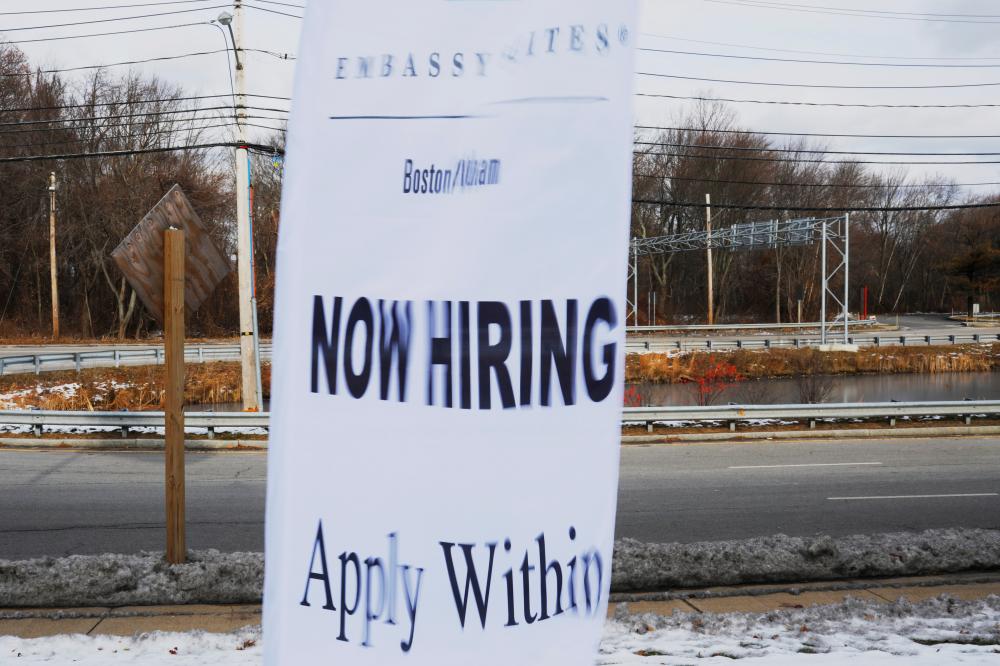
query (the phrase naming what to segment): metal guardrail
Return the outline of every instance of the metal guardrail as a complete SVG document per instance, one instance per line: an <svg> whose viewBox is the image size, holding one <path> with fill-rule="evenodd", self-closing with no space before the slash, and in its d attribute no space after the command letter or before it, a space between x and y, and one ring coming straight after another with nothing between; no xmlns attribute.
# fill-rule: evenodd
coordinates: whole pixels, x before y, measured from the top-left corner
<svg viewBox="0 0 1000 666"><path fill-rule="evenodd" d="M1000 400L992 401L961 401L767 405L742 405L674 407L629 407L623 409L623 425L643 424L651 431L654 424L664 422L728 423L733 431L738 423L753 425L754 421L785 421L808 422L810 427L815 427L817 421L825 419L885 419L893 426L899 418L943 416L961 417L968 425L974 417L1000 415ZM123 437L127 437L130 429L163 427L163 412L109 412L13 410L0 412L0 425L30 426L39 437L46 427L105 428L119 428ZM205 428L211 438L217 429L256 428L268 429L269 413L217 412L185 412L185 428Z"/></svg>
<svg viewBox="0 0 1000 666"><path fill-rule="evenodd" d="M627 424L644 424L650 431L654 423L668 421L727 422L734 431L737 423L760 420L808 422L810 428L815 427L817 421L825 419L884 419L894 426L897 419L942 416L962 417L968 425L974 416L1000 415L1000 401L969 401L960 401L849 403L791 404L775 405L734 405L699 407L651 407L625 408L622 421Z"/></svg>
<svg viewBox="0 0 1000 666"><path fill-rule="evenodd" d="M149 347L138 349L120 348L95 351L50 353L0 357L0 377L6 374L33 373L60 370L80 370L86 367L119 367L125 365L151 365L164 363L163 348ZM732 340L694 339L646 340L626 340L626 351L635 353L695 350L712 350L798 348L819 345L818 338L791 337L755 337ZM1000 341L1000 334L933 335L883 335L849 336L849 343L864 346L899 346L982 343ZM187 362L204 362L240 359L239 345L193 345L185 348L185 357ZM271 343L261 344L261 355L268 358L271 354Z"/></svg>
<svg viewBox="0 0 1000 666"><path fill-rule="evenodd" d="M747 349L798 348L820 345L819 338L764 338L757 337L731 340L695 339L643 340L627 340L626 351L635 353L692 350L724 350ZM861 346L904 346L950 344L970 344L1000 341L1000 334L989 334L933 335L912 336L902 335L883 335L849 336L848 343Z"/></svg>
<svg viewBox="0 0 1000 666"><path fill-rule="evenodd" d="M818 329L823 325L819 322L811 322L809 323L770 323L748 324L714 325L676 325L628 326L626 330L630 333L644 333L670 331L724 331L803 329ZM872 320L850 320L848 323L850 327L866 327L875 325L879 322ZM841 331L844 323L840 322L828 322L828 326L837 326Z"/></svg>
<svg viewBox="0 0 1000 666"><path fill-rule="evenodd" d="M128 436L131 429L142 428L162 428L164 424L164 413L151 411L131 412L123 411L115 412L16 410L0 411L0 425L31 426L36 436L40 436L46 427L81 428L118 428L123 438ZM202 428L207 430L209 437L214 436L216 428L269 428L269 413L219 412L185 412L185 429Z"/></svg>
<svg viewBox="0 0 1000 666"><path fill-rule="evenodd" d="M162 347L144 347L139 349L121 348L94 351L62 352L0 357L0 374L36 373L59 370L74 370L78 372L84 367L119 367L125 365L155 365L164 363L164 352ZM205 362L225 360L239 360L241 348L237 345L190 345L185 348L185 361L190 362ZM261 344L261 356L270 356L271 344Z"/></svg>

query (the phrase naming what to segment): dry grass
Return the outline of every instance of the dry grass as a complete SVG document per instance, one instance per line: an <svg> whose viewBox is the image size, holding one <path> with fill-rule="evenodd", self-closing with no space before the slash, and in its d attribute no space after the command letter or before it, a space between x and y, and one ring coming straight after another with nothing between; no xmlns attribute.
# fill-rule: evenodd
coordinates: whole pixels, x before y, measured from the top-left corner
<svg viewBox="0 0 1000 666"><path fill-rule="evenodd" d="M767 351L738 350L714 353L694 352L679 354L629 354L626 359L626 382L677 383L684 377L700 376L713 363L724 361L733 365L742 376L749 379L799 376L805 372L820 374L893 374L991 371L1000 367L1000 344L988 345L872 348L862 348L858 353L838 352L822 353L812 349L774 349Z"/></svg>
<svg viewBox="0 0 1000 666"><path fill-rule="evenodd" d="M126 409L132 411L155 410L163 408L164 366L144 366L113 369L86 369L78 374L72 371L49 373L40 376L30 375L14 375L0 378L0 408L36 408L46 410L110 411ZM239 363L217 362L188 365L186 369L185 400L186 404L215 404L242 401ZM266 363L261 370L264 398L269 397L270 365Z"/></svg>

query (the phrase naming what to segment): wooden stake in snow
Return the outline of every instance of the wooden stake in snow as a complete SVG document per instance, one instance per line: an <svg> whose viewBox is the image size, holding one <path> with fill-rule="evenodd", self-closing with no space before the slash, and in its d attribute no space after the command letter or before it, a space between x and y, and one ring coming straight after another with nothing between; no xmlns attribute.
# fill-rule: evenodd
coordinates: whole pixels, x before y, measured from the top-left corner
<svg viewBox="0 0 1000 666"><path fill-rule="evenodd" d="M173 227L164 231L164 323L166 377L165 400L165 472L167 547L167 560L174 564L186 562L185 521L184 416L183 411L184 386L185 293L185 232Z"/></svg>

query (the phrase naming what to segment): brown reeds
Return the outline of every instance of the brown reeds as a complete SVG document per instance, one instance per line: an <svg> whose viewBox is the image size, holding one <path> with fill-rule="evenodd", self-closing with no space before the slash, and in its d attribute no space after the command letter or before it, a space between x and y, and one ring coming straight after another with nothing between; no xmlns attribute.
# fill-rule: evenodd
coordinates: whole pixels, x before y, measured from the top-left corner
<svg viewBox="0 0 1000 666"><path fill-rule="evenodd" d="M800 376L803 372L819 374L894 374L992 371L1000 367L1000 344L986 345L863 348L857 352L837 352L821 353L811 349L738 350L712 353L698 352L667 354L629 354L626 359L625 377L627 382L678 383L685 377L700 376L715 363L723 361L734 365L738 373L748 379ZM816 362L804 363L805 356L817 355Z"/></svg>
<svg viewBox="0 0 1000 666"><path fill-rule="evenodd" d="M142 411L162 409L165 372L162 366L85 369L78 374L72 371L46 373L40 376L30 375L13 375L0 378L0 402L12 408L35 408L45 410L111 411L120 410ZM242 398L240 387L240 368L237 363L217 362L188 365L186 369L185 404L214 404L240 402ZM262 366L262 384L265 398L269 397L270 364Z"/></svg>

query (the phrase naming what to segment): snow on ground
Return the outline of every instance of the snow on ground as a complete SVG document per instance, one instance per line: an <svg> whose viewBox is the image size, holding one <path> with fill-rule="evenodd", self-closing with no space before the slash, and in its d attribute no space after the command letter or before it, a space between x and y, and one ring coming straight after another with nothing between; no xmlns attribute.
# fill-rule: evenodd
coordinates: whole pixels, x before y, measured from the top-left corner
<svg viewBox="0 0 1000 666"><path fill-rule="evenodd" d="M897 664L928 666L943 664L999 664L1000 653L1000 597L993 596L981 601L963 602L943 597L914 605L905 601L889 604L851 600L843 604L756 614L688 614L627 616L623 613L606 627L598 664L731 664L735 661L770 665Z"/></svg>
<svg viewBox="0 0 1000 666"><path fill-rule="evenodd" d="M620 593L754 583L780 583L835 580L849 578L912 576L967 571L988 571L1000 568L1000 530L948 529L923 532L849 536L838 538L777 536L715 542L647 544L629 538L616 541L611 590ZM263 553L225 553L211 550L190 552L188 564L166 565L161 552L122 555L76 556L15 561L0 560L0 607L119 605L191 603L246 603L260 600L263 574Z"/></svg>
<svg viewBox="0 0 1000 666"><path fill-rule="evenodd" d="M891 664L900 666L981 665L1000 663L1000 596L968 603L944 598L918 603L879 604L852 600L840 605L757 614L689 614L628 616L625 611L606 624L596 664L603 666L639 664L668 665L766 664L770 666L825 666ZM212 664L223 666L261 664L261 636L260 627L248 627L232 634L180 633L154 633L127 638L117 637L62 636L39 639L24 639L0 636L0 659L3 663L96 666L110 664L141 664L145 666Z"/></svg>

